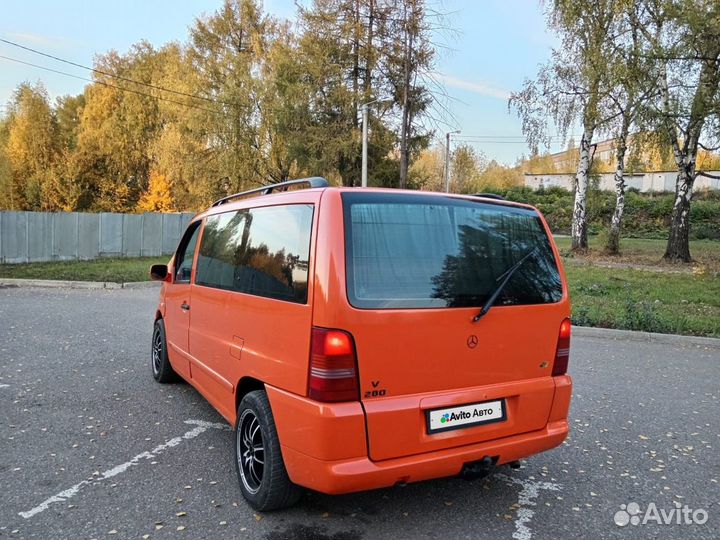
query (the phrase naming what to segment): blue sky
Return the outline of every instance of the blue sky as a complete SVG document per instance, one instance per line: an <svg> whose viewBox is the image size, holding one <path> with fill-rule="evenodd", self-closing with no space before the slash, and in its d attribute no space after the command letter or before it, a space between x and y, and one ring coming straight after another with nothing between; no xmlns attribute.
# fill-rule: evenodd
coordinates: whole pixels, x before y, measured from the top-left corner
<svg viewBox="0 0 720 540"><path fill-rule="evenodd" d="M434 0L433 4L450 13L449 20L458 33L442 37L447 49L441 53L437 63L437 78L443 81L451 98L448 103L464 136L483 136L504 137L521 135L519 120L507 110L507 98L510 92L519 88L525 78L534 76L538 65L547 59L557 40L546 28L539 0ZM0 37L85 65L91 64L94 56L113 49L123 52L143 38L158 46L169 41L184 41L188 30L198 16L211 13L219 7L221 0L127 0L123 2L99 2L76 0L26 0L4 3L0 27ZM82 91L85 82L0 59L0 108L4 107L16 86L23 81L42 81L52 97ZM472 143L490 158L512 164L520 155L528 153L526 145L513 142ZM88 72L0 43L0 55L38 64L89 78ZM265 11L280 17L292 17L295 11L294 0L265 0ZM449 128L442 127L438 135L442 137Z"/></svg>

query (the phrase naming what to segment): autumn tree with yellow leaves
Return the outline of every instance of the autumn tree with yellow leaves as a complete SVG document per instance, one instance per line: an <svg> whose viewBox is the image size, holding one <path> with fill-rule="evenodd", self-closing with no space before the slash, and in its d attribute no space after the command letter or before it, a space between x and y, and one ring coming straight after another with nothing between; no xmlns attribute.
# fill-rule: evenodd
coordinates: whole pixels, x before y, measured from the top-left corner
<svg viewBox="0 0 720 540"><path fill-rule="evenodd" d="M57 140L57 125L45 88L40 84L21 84L15 92L10 105L5 152L6 158L12 171L8 188L9 207L15 209L50 210L56 198L53 173L58 151Z"/></svg>
<svg viewBox="0 0 720 540"><path fill-rule="evenodd" d="M138 202L137 209L143 212L175 212L176 209L171 192L171 185L168 181L165 175L159 174L155 171L151 171L147 190L143 194Z"/></svg>
<svg viewBox="0 0 720 540"><path fill-rule="evenodd" d="M125 53L110 51L95 58L94 80L79 96L64 96L53 105L42 86L21 85L0 124L0 208L131 212L152 207L196 210L229 193L298 176L323 175L335 183L360 184L361 104L379 99L370 116L370 185L397 186L403 183L408 166L428 144L431 133L426 127L431 95L424 80L433 69L434 53L428 37L431 28L424 0L314 0L299 8L296 26L264 13L260 0L225 0L216 12L196 19L186 40L157 47L139 41Z"/></svg>

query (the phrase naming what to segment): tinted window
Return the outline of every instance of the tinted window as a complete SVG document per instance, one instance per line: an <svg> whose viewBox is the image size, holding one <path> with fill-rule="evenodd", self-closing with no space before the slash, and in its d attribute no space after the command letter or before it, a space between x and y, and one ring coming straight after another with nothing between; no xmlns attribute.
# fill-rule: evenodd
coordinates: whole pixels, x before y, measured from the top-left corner
<svg viewBox="0 0 720 540"><path fill-rule="evenodd" d="M496 301L496 305L538 304L560 301L562 294L562 285L550 243L538 214L532 210L454 198L420 195L355 194L343 194L345 217L348 297L353 306L363 308L416 308L481 306L490 296L510 268L532 250L537 249L514 274Z"/></svg>
<svg viewBox="0 0 720 540"><path fill-rule="evenodd" d="M312 205L289 205L250 209L213 215L207 218L199 252L195 283L202 285L294 302L305 303L307 298L308 266L313 209Z"/></svg>
<svg viewBox="0 0 720 540"><path fill-rule="evenodd" d="M191 277L191 272L196 245L201 222L199 221L190 225L183 238L176 254L175 268L175 282L189 282Z"/></svg>

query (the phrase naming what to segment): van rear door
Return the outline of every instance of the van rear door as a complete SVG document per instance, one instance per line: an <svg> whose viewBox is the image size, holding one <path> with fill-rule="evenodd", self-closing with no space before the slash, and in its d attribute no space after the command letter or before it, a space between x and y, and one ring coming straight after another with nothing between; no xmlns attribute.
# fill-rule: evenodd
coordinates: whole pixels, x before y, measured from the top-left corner
<svg viewBox="0 0 720 540"><path fill-rule="evenodd" d="M342 193L345 226L347 297L354 311L347 329L354 336L358 360L362 401L366 416L371 459L380 460L479 442L540 429L546 425L554 394L552 371L560 325L570 312L559 267L547 230L536 209L449 196L373 192ZM531 253L508 281L490 312L476 323L472 320L515 264Z"/></svg>

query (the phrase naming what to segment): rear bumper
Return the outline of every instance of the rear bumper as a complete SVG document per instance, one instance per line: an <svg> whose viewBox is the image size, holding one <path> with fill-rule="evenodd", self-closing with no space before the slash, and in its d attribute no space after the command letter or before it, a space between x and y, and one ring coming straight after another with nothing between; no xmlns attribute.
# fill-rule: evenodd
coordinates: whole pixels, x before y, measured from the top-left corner
<svg viewBox="0 0 720 540"><path fill-rule="evenodd" d="M486 456L498 456L498 464L508 463L556 447L564 441L568 433L568 416L572 382L569 376L554 377L555 390L553 401L547 423L540 429L509 436L391 459L371 461L367 447L365 415L360 402L324 404L272 387L266 386L279 436L284 460L290 479L295 483L323 493L338 494L391 486L401 482L405 483L457 475L466 463L480 460Z"/></svg>
<svg viewBox="0 0 720 540"><path fill-rule="evenodd" d="M565 419L547 424L545 429L481 443L395 459L374 462L365 457L334 461L325 461L314 458L286 446L282 446L283 457L291 480L298 484L323 493L339 494L392 486L401 482L406 483L458 475L465 463L477 461L486 456L499 456L498 464L503 464L556 447L562 443L568 434L568 424Z"/></svg>

